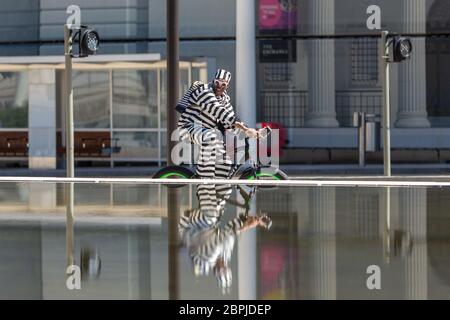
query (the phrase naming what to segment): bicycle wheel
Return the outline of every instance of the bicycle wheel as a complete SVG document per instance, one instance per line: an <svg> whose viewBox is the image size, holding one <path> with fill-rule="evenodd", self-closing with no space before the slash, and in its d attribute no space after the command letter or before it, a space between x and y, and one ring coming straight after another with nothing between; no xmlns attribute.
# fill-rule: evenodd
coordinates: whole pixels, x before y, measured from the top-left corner
<svg viewBox="0 0 450 320"><path fill-rule="evenodd" d="M240 179L253 180L256 178L258 180L287 180L289 179L287 175L282 171L276 168L274 168L270 170L261 170L261 168L258 168L255 173L254 173L250 171L244 173L240 178Z"/></svg>
<svg viewBox="0 0 450 320"><path fill-rule="evenodd" d="M178 166L169 166L160 170L154 174L152 178L155 179L189 179L194 177L195 173L193 172L189 169L184 167ZM181 184L167 184L168 187L179 187L184 186Z"/></svg>

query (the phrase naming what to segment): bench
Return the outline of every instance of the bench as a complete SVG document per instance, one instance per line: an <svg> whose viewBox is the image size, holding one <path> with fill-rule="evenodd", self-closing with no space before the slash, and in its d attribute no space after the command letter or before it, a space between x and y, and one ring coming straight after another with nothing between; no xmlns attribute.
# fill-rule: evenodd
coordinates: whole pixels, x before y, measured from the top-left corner
<svg viewBox="0 0 450 320"><path fill-rule="evenodd" d="M119 140L118 138L111 138L109 130L105 132L91 131L84 131L80 132L74 132L74 153L75 157L92 158L105 158L110 157L112 153L116 153L120 152L121 148L117 145ZM65 154L66 148L62 146L61 132L57 131L57 153L61 156Z"/></svg>
<svg viewBox="0 0 450 320"><path fill-rule="evenodd" d="M11 156L24 156L24 157L28 156L29 145L28 140L28 132L12 132L6 131L8 132L0 132L0 156L6 157Z"/></svg>

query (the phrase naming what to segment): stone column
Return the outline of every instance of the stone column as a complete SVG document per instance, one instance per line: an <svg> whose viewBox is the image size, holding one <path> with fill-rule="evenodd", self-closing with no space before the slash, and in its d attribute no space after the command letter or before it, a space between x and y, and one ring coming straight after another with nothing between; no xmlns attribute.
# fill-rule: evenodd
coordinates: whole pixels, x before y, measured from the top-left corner
<svg viewBox="0 0 450 320"><path fill-rule="evenodd" d="M313 234L311 258L312 258L311 278L312 296L313 299L337 299L336 282L336 254L335 231L335 206L335 188L331 187L317 187L310 190L310 212L311 230Z"/></svg>
<svg viewBox="0 0 450 320"><path fill-rule="evenodd" d="M425 38L411 38L413 48L410 61L409 59L399 64L399 95L398 99L399 103L397 116L396 127L412 128L421 127L430 127L430 123L427 117L426 102L427 104L426 89L426 53ZM403 0L403 23L405 24L404 33L426 33L426 3L422 0Z"/></svg>
<svg viewBox="0 0 450 320"><path fill-rule="evenodd" d="M427 213L426 194L427 190L423 188L405 188L400 190L399 195L399 206L401 217L401 227L406 231L406 236L402 247L406 249L405 256L405 271L404 275L405 287L405 299L411 299L415 300L422 299L427 299L427 250L426 233L427 223L426 219Z"/></svg>
<svg viewBox="0 0 450 320"><path fill-rule="evenodd" d="M305 120L305 127L339 127L336 117L335 100L335 50L334 39L316 39L314 40L308 40L309 44L308 57L308 85L309 89L308 98L308 108ZM335 11L334 0L315 0L309 2L309 16L311 19L311 29L310 33L313 35L330 35L334 34L335 26Z"/></svg>
<svg viewBox="0 0 450 320"><path fill-rule="evenodd" d="M56 169L56 104L55 81L55 70L47 70L40 69L29 71L28 93L29 105L28 119L29 129L29 168L52 169Z"/></svg>

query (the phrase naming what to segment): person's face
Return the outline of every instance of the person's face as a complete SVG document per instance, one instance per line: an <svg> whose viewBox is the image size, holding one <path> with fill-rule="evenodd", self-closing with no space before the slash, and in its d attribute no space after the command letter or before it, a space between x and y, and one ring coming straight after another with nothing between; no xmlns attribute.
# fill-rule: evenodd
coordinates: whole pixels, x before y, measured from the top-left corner
<svg viewBox="0 0 450 320"><path fill-rule="evenodd" d="M214 90L216 95L219 96L223 95L223 94L227 88L229 84L229 82L224 80L216 79L214 81Z"/></svg>

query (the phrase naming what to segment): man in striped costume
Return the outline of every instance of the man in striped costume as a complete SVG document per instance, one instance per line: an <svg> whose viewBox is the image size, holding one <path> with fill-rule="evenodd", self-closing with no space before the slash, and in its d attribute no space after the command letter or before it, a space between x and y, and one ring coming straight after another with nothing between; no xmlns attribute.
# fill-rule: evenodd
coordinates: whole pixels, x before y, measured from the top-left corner
<svg viewBox="0 0 450 320"><path fill-rule="evenodd" d="M197 187L197 195L200 208L186 211L180 218L179 224L180 236L184 245L188 249L188 254L194 267L194 272L195 276L206 275L213 271L219 286L225 294L230 290L232 275L229 265L231 258L236 236L245 231L258 226L266 228L270 228L271 222L267 215L253 216L242 214L227 223L224 227L220 227L220 221L224 214L226 201L231 195L231 185L227 191L223 189L217 189L216 185L209 185L204 184Z"/></svg>
<svg viewBox="0 0 450 320"><path fill-rule="evenodd" d="M233 108L230 102L230 98L226 91L231 79L231 72L222 69L218 69L212 82L205 84L196 81L180 101L176 108L181 114L178 125L181 138L196 144L200 147L200 153L197 165L197 175L201 178L211 178L228 179L232 165L232 161L225 151L224 138L225 130L233 130L233 133L238 134L242 131L249 137L258 137L258 131L254 129L248 128L242 123L237 121Z"/></svg>

